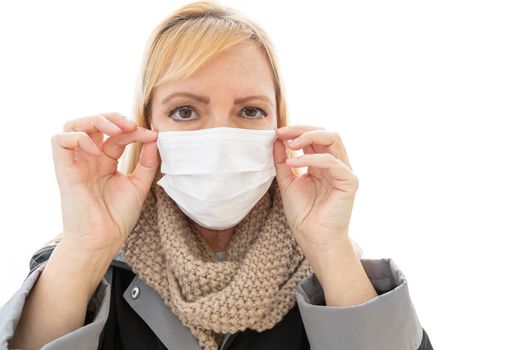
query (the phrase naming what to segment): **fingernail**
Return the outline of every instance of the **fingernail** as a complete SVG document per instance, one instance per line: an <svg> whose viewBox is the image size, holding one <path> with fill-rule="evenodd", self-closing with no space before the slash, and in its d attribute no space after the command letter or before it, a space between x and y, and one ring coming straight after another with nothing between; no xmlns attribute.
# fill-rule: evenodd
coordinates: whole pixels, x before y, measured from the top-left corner
<svg viewBox="0 0 525 350"><path fill-rule="evenodd" d="M135 125L136 124L134 120L131 119L124 115L121 115L122 119L124 119L127 123L131 125Z"/></svg>
<svg viewBox="0 0 525 350"><path fill-rule="evenodd" d="M156 133L156 131L149 129L145 129L146 133L151 134L152 135Z"/></svg>
<svg viewBox="0 0 525 350"><path fill-rule="evenodd" d="M109 127L115 131L120 131L121 129L116 125L111 122L112 121L106 120L105 122L108 126Z"/></svg>

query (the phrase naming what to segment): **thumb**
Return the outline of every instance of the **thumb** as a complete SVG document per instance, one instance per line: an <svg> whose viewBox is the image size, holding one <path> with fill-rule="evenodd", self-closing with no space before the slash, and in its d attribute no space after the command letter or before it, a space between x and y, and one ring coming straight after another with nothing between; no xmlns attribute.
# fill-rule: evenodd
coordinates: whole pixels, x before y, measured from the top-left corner
<svg viewBox="0 0 525 350"><path fill-rule="evenodd" d="M287 158L286 147L283 140L277 138L274 144L273 154L274 158L274 162L276 170L276 177L280 188L283 192L293 180L294 180L295 176L290 167L286 162Z"/></svg>
<svg viewBox="0 0 525 350"><path fill-rule="evenodd" d="M129 177L129 179L135 186L142 196L142 199L145 199L151 186L153 180L156 174L157 169L160 163L159 155L157 150L157 146L156 142L150 142L148 143L144 143L141 150L139 162L138 162L136 167Z"/></svg>

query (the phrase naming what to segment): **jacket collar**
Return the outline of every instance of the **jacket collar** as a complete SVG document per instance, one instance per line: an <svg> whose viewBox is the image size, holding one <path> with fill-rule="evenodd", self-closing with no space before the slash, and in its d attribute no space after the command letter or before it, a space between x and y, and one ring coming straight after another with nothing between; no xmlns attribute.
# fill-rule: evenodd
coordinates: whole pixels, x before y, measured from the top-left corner
<svg viewBox="0 0 525 350"><path fill-rule="evenodd" d="M198 341L191 332L189 328L185 326L164 302L160 295L135 274L134 278L124 292L123 297L130 306L144 321L169 350L201 350ZM110 265L133 272L132 268L127 262L121 250L120 249ZM223 349L226 342L232 334L227 334L220 349Z"/></svg>
<svg viewBox="0 0 525 350"><path fill-rule="evenodd" d="M180 320L163 301L159 294L138 277L136 274L135 276L125 291L123 297L130 306L144 321L168 349L173 350L201 350L197 340L193 335L188 327L184 326Z"/></svg>

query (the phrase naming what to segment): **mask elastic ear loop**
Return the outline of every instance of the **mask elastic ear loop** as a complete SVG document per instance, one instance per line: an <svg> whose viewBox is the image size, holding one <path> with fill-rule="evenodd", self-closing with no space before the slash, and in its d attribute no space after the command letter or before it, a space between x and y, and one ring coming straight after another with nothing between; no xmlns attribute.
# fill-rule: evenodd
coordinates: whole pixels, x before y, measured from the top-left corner
<svg viewBox="0 0 525 350"><path fill-rule="evenodd" d="M293 157L301 155L301 153L299 150L295 150L289 149L286 143L287 142L284 142L286 149L288 158L293 158ZM306 173L306 169L305 167L301 168L297 168L291 167L291 170L294 175L299 176Z"/></svg>

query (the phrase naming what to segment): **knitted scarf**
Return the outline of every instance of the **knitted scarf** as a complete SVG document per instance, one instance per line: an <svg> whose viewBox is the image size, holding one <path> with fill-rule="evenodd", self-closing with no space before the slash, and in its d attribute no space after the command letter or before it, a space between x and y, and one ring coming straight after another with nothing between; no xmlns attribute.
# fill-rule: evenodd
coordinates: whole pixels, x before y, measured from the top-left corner
<svg viewBox="0 0 525 350"><path fill-rule="evenodd" d="M144 203L138 222L123 245L123 254L134 272L147 284L160 294L165 303L198 340L202 350L216 350L221 346L225 333L234 333L248 328L261 332L271 328L282 319L295 304L294 290L301 281L313 272L288 226L276 178L270 188L249 213L237 226L225 252L225 261L218 261L214 252L173 200L158 184L154 183Z"/></svg>

